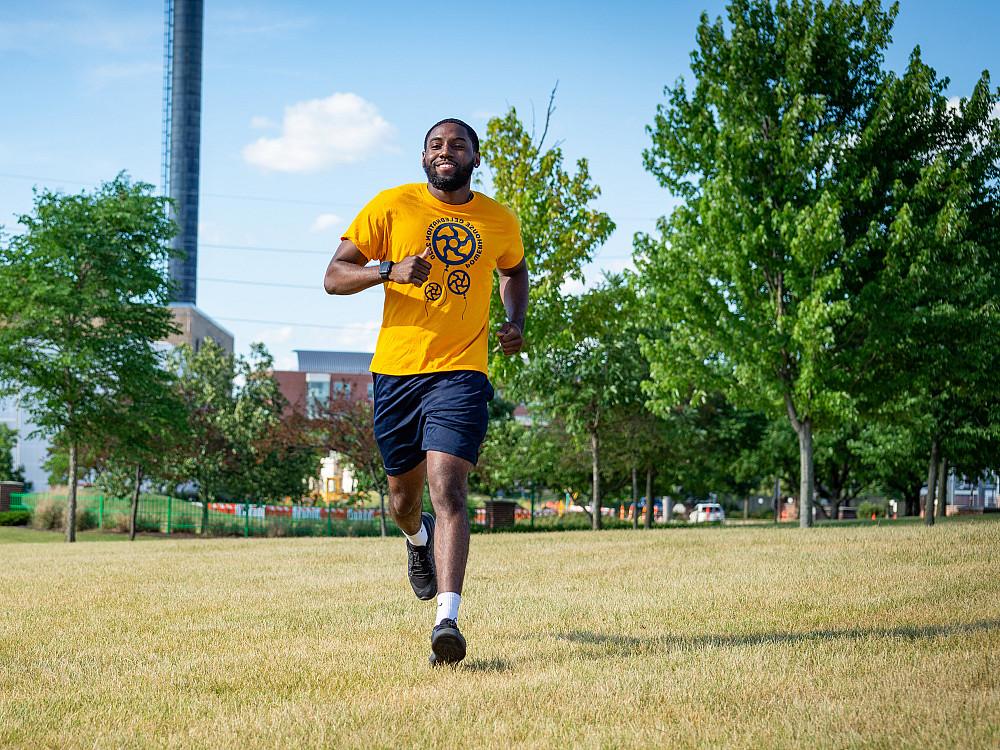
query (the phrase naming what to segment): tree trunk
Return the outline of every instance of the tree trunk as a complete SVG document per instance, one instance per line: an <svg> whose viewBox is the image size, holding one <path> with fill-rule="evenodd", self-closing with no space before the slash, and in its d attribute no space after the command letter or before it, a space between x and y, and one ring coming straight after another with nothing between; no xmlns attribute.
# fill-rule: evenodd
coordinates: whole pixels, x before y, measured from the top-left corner
<svg viewBox="0 0 1000 750"><path fill-rule="evenodd" d="M814 468L811 423L811 419L805 419L800 422L799 438L800 454L800 516L799 523L801 528L813 527L814 478L813 473Z"/></svg>
<svg viewBox="0 0 1000 750"><path fill-rule="evenodd" d="M591 439L592 463L592 528L595 530L601 530L601 508L600 485L600 463L599 459L600 445L599 438L596 430L592 430L590 435Z"/></svg>
<svg viewBox="0 0 1000 750"><path fill-rule="evenodd" d="M941 457L938 475L937 504L937 518L943 518L946 516L947 502L947 478L948 464L946 458Z"/></svg>
<svg viewBox="0 0 1000 750"><path fill-rule="evenodd" d="M69 446L69 474L68 503L66 513L66 542L76 542L77 485L77 449L75 440L71 438Z"/></svg>
<svg viewBox="0 0 1000 750"><path fill-rule="evenodd" d="M631 470L632 488L632 513L633 529L638 529L638 524L639 507L638 504L638 482L637 467L633 465Z"/></svg>
<svg viewBox="0 0 1000 750"><path fill-rule="evenodd" d="M380 499L380 532L382 537L387 537L387 530L385 514L386 514L385 505L385 495L384 490L380 489L379 491Z"/></svg>
<svg viewBox="0 0 1000 750"><path fill-rule="evenodd" d="M811 418L800 418L790 393L786 392L784 397L788 416L791 424L799 439L800 457L800 479L799 502L800 527L805 528L813 526L814 470Z"/></svg>
<svg viewBox="0 0 1000 750"><path fill-rule="evenodd" d="M924 518L926 526L933 526L935 518L935 497L937 486L937 475L939 460L939 448L936 436L932 439L931 450L928 473L927 490L924 506Z"/></svg>
<svg viewBox="0 0 1000 750"><path fill-rule="evenodd" d="M654 505L653 486L653 471L652 467L647 467L646 474L646 498L647 502L644 521L644 528L651 529L652 525Z"/></svg>
<svg viewBox="0 0 1000 750"><path fill-rule="evenodd" d="M208 492L204 492L201 499L202 503L202 512L201 535L207 535L208 531L208 514L209 496ZM247 511L249 514L249 500L246 500Z"/></svg>
<svg viewBox="0 0 1000 750"><path fill-rule="evenodd" d="M131 507L129 537L130 541L134 541L136 534L136 529L138 508L141 484L143 476L141 463L136 465L135 486L133 492Z"/></svg>
<svg viewBox="0 0 1000 750"><path fill-rule="evenodd" d="M904 515L909 516L918 516L920 511L920 488L919 483L917 483L911 490L907 492L904 498L905 502L905 511Z"/></svg>

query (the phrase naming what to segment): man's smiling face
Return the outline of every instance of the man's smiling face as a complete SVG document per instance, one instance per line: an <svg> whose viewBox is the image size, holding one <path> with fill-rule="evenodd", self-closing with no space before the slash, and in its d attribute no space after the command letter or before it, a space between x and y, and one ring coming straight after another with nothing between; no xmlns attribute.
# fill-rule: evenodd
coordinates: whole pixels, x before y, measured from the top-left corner
<svg viewBox="0 0 1000 750"><path fill-rule="evenodd" d="M452 192L469 184L473 169L479 167L480 157L473 145L465 128L455 123L443 123L432 130L428 136L422 156L422 164L429 182L434 188L447 192Z"/></svg>

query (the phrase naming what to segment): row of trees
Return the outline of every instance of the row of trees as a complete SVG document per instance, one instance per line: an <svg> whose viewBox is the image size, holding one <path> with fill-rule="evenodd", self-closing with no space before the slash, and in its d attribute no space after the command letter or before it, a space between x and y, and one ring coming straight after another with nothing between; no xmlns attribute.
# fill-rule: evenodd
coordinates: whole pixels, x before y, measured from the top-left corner
<svg viewBox="0 0 1000 750"><path fill-rule="evenodd" d="M304 495L304 480L317 472L319 456L329 445L328 430L289 409L273 373L273 360L262 346L254 344L248 357L233 357L209 340L197 353L185 345L166 352L160 343L175 331L169 307L170 285L166 272L174 226L167 217L165 199L155 196L152 187L121 176L93 191L69 196L44 190L36 193L33 213L19 217L22 231L0 243L0 384L7 393L17 393L39 430L51 438L50 474L68 484L67 540L74 541L78 479L87 474L116 496L132 496L132 534L141 487L153 485L199 497L206 516L210 499L229 498L259 502ZM12 435L4 429L0 442L9 442ZM5 460L11 453L0 444Z"/></svg>
<svg viewBox="0 0 1000 750"><path fill-rule="evenodd" d="M744 493L763 488L766 478L796 473L801 525L812 525L816 483L835 508L867 487L895 494L915 513L923 478L930 487L926 520L933 524L934 494L949 466L973 477L998 462L1000 380L991 372L1000 353L998 186L1000 124L992 115L1000 99L985 71L969 97L954 107L943 94L948 80L939 78L915 49L902 76L884 69L883 58L897 10L874 3L733 1L724 20L702 17L692 58L693 87L678 80L657 110L644 160L647 169L682 203L658 224L658 232L635 237L636 273L614 276L577 298L560 294L612 232L611 218L592 207L599 194L583 159L568 173L559 148L546 149L527 132L514 111L490 122L482 151L492 171L497 197L519 213L533 279L529 353L522 360L493 362L508 395L528 403L558 444L587 448L594 527L600 526L601 481L622 487L633 468L657 469L668 491L694 495L707 478L716 490ZM789 434L797 444L798 470L788 468ZM544 473L558 477L561 460L552 460ZM507 425L489 440L509 441ZM487 451L503 462L503 444Z"/></svg>
<svg viewBox="0 0 1000 750"><path fill-rule="evenodd" d="M917 48L901 76L884 69L883 58L897 10L877 3L732 1L725 20L702 17L692 58L693 83L669 86L650 128L644 165L681 202L651 233L634 238L636 272L611 275L581 295L564 294L615 229L611 217L594 206L600 195L585 158L567 168L560 147L545 145L553 100L540 138L526 128L514 110L490 121L482 147L497 198L518 212L533 278L528 353L518 358L495 357L490 367L507 399L528 404L536 424L521 428L500 403L473 482L487 493L533 486L572 491L587 499L596 529L607 492L681 496L769 494L775 478L797 486L802 525L811 525L816 488L836 507L869 487L900 497L916 513L923 482L929 487L926 518L933 523L934 496L949 467L971 476L998 464L999 380L991 374L1000 349L998 193L1000 125L992 115L1000 100L985 72L969 98L954 106L943 96L947 82L922 62ZM332 448L347 454L367 487L386 492L366 405L335 404L315 421L290 412L276 384L267 352L258 347L246 358L229 358L211 344L197 353L181 348L167 358L155 344L172 332L165 270L172 227L151 187L120 177L93 193L68 196L41 191L19 234L0 241L0 385L20 393L35 422L63 448L72 517L81 464L136 496L145 479L187 486L204 500L227 496L256 500L299 494L320 453Z"/></svg>

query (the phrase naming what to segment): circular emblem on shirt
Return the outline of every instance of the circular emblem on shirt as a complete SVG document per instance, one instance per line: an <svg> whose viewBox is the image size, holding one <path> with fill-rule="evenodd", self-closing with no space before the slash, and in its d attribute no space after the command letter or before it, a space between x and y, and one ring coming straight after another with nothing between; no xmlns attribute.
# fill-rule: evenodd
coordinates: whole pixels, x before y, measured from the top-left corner
<svg viewBox="0 0 1000 750"><path fill-rule="evenodd" d="M477 248L477 241L472 231L467 225L451 222L443 222L434 227L431 236L431 245L437 258L447 265L457 265L465 263L473 256Z"/></svg>
<svg viewBox="0 0 1000 750"><path fill-rule="evenodd" d="M462 269L458 269L451 272L448 277L447 282L448 289L455 294L463 295L468 292L470 285L470 275Z"/></svg>
<svg viewBox="0 0 1000 750"><path fill-rule="evenodd" d="M429 283L424 286L424 295L427 300L432 302L438 300L441 296L443 291L441 285L437 283Z"/></svg>

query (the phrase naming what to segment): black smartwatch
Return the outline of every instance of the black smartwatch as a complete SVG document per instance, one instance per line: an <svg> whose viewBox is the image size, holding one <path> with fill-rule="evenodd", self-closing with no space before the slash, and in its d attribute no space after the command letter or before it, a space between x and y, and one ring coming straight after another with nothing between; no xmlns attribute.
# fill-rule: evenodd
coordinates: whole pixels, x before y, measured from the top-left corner
<svg viewBox="0 0 1000 750"><path fill-rule="evenodd" d="M379 275L383 281L389 281L389 276L394 265L394 261L382 261L379 265Z"/></svg>

